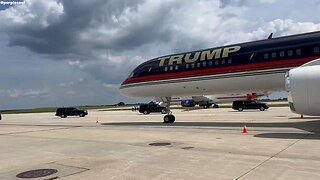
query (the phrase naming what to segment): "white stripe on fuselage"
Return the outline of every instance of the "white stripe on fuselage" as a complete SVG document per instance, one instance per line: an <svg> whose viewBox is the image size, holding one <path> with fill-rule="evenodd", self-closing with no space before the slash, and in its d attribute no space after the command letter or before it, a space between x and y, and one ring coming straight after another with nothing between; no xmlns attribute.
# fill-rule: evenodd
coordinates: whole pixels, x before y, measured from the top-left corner
<svg viewBox="0 0 320 180"><path fill-rule="evenodd" d="M134 97L161 97L184 96L207 95L218 94L241 93L263 92L278 91L284 90L284 75L287 70L292 69L287 67L288 68L281 68L265 70L242 72L234 73L202 76L174 79L168 79L164 80L134 83L127 85L122 86L120 90L122 94ZM279 71L275 73L269 73L275 71ZM203 80L196 80L198 79L205 79Z"/></svg>
<svg viewBox="0 0 320 180"><path fill-rule="evenodd" d="M287 67L285 68L280 68L264 70L253 71L249 71L232 73L219 74L202 76L198 76L182 78L176 78L160 80L151 81L143 82L131 83L126 85L122 85L121 88L125 88L129 86L131 87L132 86L149 85L160 84L166 84L171 82L176 83L176 82L189 81L195 81L199 79L203 79L207 78L210 79L214 79L218 78L220 79L227 78L230 76L246 76L246 74L252 74L256 73L261 74L267 74L268 72L281 71L287 71L295 67Z"/></svg>

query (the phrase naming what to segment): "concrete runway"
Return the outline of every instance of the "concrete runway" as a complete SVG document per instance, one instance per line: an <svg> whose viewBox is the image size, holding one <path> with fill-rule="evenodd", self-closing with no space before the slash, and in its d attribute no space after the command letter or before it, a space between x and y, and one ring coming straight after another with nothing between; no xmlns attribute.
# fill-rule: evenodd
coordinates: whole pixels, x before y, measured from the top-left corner
<svg viewBox="0 0 320 180"><path fill-rule="evenodd" d="M173 110L177 121L173 124L162 124L163 114L142 115L136 112L126 111L89 111L89 115L84 118L72 117L63 119L54 116L53 113L3 115L0 125L0 179L20 179L16 177L19 173L31 170L44 169L55 169L57 173L36 179L138 179L256 179L320 179L320 118L308 117L301 119L299 115L291 113L288 108L272 108L265 112L253 111L239 112L224 108L189 111ZM248 129L248 134L242 134L242 128L245 124ZM33 172L31 176L40 175Z"/></svg>

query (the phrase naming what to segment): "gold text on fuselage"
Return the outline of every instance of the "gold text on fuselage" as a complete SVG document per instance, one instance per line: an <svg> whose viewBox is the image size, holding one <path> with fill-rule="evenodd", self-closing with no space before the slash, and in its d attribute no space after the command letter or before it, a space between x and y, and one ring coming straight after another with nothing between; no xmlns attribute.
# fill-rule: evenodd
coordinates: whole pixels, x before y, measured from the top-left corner
<svg viewBox="0 0 320 180"><path fill-rule="evenodd" d="M182 64L183 62L188 63L193 63L200 60L201 61L216 59L225 58L229 57L232 53L238 52L241 48L240 46L233 46L229 47L221 48L205 50L196 52L189 53L177 55L168 56L159 58L158 60L160 60L159 66L161 67L167 65L169 66L175 64Z"/></svg>

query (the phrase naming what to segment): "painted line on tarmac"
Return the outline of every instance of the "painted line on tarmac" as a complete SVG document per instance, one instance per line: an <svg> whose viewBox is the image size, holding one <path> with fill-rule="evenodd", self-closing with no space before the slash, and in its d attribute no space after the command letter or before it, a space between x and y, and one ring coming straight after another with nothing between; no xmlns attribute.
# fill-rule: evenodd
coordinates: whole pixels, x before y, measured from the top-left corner
<svg viewBox="0 0 320 180"><path fill-rule="evenodd" d="M22 134L26 133L39 132L51 131L58 130L71 129L76 127L60 127L62 128L58 128L44 129L38 130L26 131L12 132L4 133L0 133L0 136L11 135Z"/></svg>

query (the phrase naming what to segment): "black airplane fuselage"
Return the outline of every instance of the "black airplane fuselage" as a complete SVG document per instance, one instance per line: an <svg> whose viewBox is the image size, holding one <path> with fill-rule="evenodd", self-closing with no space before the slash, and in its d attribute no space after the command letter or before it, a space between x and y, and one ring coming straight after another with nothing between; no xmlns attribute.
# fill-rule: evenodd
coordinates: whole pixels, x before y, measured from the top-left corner
<svg viewBox="0 0 320 180"><path fill-rule="evenodd" d="M284 73L290 69L297 67L314 60L320 58L320 32L302 34L243 43L183 53L174 54L153 59L145 62L138 66L122 84L120 90L124 95L138 97L142 97L142 94L137 94L138 89L133 90L131 94L130 88L142 88L150 86L165 85L172 85L176 83L186 83L180 87L185 89L182 94L188 94L188 87L191 95L195 92L198 94L208 94L216 92L215 90L220 91L219 87L211 88L210 83L214 86L216 82L218 86L223 86L223 83L217 81L209 82L214 79L219 80L230 78L251 77L268 74L279 73ZM163 93L152 95L152 92L146 93L146 97L156 97L166 95L174 95L177 93ZM206 81L207 84L201 84L200 81ZM151 88L147 90L153 91L156 88ZM205 91L210 89L210 93Z"/></svg>

